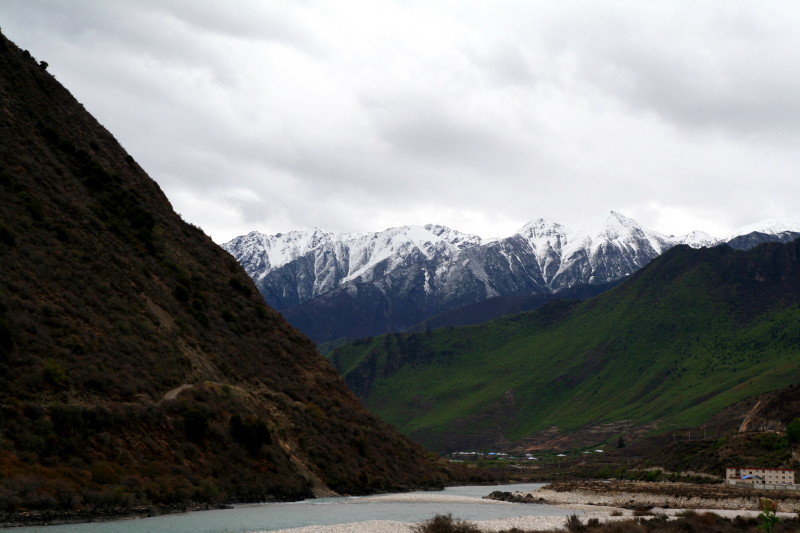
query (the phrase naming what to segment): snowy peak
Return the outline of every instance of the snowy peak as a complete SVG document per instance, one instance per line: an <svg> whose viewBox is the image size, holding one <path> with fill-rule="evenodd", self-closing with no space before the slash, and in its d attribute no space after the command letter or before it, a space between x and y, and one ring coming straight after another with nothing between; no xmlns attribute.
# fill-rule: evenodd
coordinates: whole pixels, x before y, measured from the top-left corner
<svg viewBox="0 0 800 533"><path fill-rule="evenodd" d="M642 226L633 219L625 216L615 211L611 211L609 215L603 222L603 234L611 238L616 238L622 235L627 235L643 231Z"/></svg>
<svg viewBox="0 0 800 533"><path fill-rule="evenodd" d="M602 221L588 225L572 228L556 223L548 222L541 218L524 226L517 233L532 244L532 249L540 248L542 243L558 248L565 247L565 253L569 253L579 249L595 249L606 244L628 245L635 241L646 241L654 250L663 251L664 247L670 242L667 237L658 233L644 228L634 220L619 213L612 211L609 216Z"/></svg>
<svg viewBox="0 0 800 533"><path fill-rule="evenodd" d="M432 224L428 224L423 227L425 230L447 242L461 249L482 244L483 240L479 236L463 233L444 226Z"/></svg>
<svg viewBox="0 0 800 533"><path fill-rule="evenodd" d="M296 325L318 342L341 337L361 337L402 330L440 313L495 296L514 297L554 293L583 284L601 284L623 278L639 270L666 250L680 243L698 248L726 242L736 249L747 249L769 240L784 240L800 237L800 223L796 220L770 220L738 229L733 239L721 240L698 230L680 237L665 236L614 210L594 224L572 227L539 218L526 224L513 235L502 239L485 239L436 224L400 226L372 233L335 234L318 229L269 235L253 232L222 245L243 265L269 304L291 316Z"/></svg>
<svg viewBox="0 0 800 533"><path fill-rule="evenodd" d="M524 226L515 234L524 239L534 253L538 252L545 253L550 250L560 251L566 242L568 233L563 225L546 221L541 218Z"/></svg>
<svg viewBox="0 0 800 533"><path fill-rule="evenodd" d="M725 242L734 249L743 250L747 250L765 242L790 242L800 237L800 223L795 219L784 219L780 220L770 219L758 223L742 227L735 231L733 236L728 238Z"/></svg>
<svg viewBox="0 0 800 533"><path fill-rule="evenodd" d="M342 247L347 250L351 259L348 274L342 281L351 281L359 278L383 263L381 270L390 269L404 265L415 258L429 260L451 257L461 249L481 244L479 237L462 233L443 226L428 225L424 226L413 225L390 228L381 232L361 235L355 239L342 239Z"/></svg>
<svg viewBox="0 0 800 533"><path fill-rule="evenodd" d="M636 242L638 246L645 243L653 250L659 253L672 245L669 238L659 233L645 228L636 221L617 212L612 211L600 226L591 227L583 236L594 243L612 243L618 246L629 246Z"/></svg>
<svg viewBox="0 0 800 533"><path fill-rule="evenodd" d="M481 245L480 237L460 232L443 226L433 224L424 226L411 225L389 228L380 232L366 233L336 234L316 229L312 231L293 231L271 235L254 232L234 239L221 246L229 252L240 262L270 303L279 308L298 304L352 282L370 283L397 269L430 261L437 263L445 262L461 250Z"/></svg>
<svg viewBox="0 0 800 533"><path fill-rule="evenodd" d="M676 240L678 244L685 244L693 248L712 247L722 242L722 240L702 231L695 230L683 236L677 238Z"/></svg>
<svg viewBox="0 0 800 533"><path fill-rule="evenodd" d="M530 222L521 228L516 235L520 235L532 241L536 241L554 237L562 237L565 235L566 231L565 227L560 224L547 221L539 217L536 221Z"/></svg>
<svg viewBox="0 0 800 533"><path fill-rule="evenodd" d="M385 268L391 269L407 262L409 258L416 256L428 260L441 255L454 253L457 247L445 239L421 226L403 226L388 229L378 233L366 234L356 239L343 241L343 248L347 249L350 260L347 275L343 278L343 282L351 281L366 275L378 265L386 262ZM442 234L449 235L445 230Z"/></svg>
<svg viewBox="0 0 800 533"><path fill-rule="evenodd" d="M732 244L741 241L741 238L755 233L765 236L765 240L782 240L791 239L795 234L800 235L800 219L795 217L787 217L781 219L771 218L754 223L739 227L723 238L715 237L703 231L693 231L682 236L673 238L676 244L686 244L694 248L712 247L724 243ZM752 240L751 245L755 244L758 240Z"/></svg>
<svg viewBox="0 0 800 533"><path fill-rule="evenodd" d="M223 245L243 266L249 275L255 279L262 277L268 272L284 266L334 238L332 234L315 229L311 231L291 231L287 233L279 233L275 235L268 235L254 231L244 236L237 237Z"/></svg>
<svg viewBox="0 0 800 533"><path fill-rule="evenodd" d="M752 233L760 233L770 235L779 235L785 233L800 233L800 219L793 217L788 217L780 219L767 219L760 222L740 227L723 240L730 241L737 237L748 235Z"/></svg>
<svg viewBox="0 0 800 533"><path fill-rule="evenodd" d="M665 236L643 227L636 221L617 212L612 211L603 221L567 231L565 238L566 244L562 250L560 267L552 278L547 280L551 288L555 291L585 283L602 283L618 279L635 271L644 266L674 244Z"/></svg>

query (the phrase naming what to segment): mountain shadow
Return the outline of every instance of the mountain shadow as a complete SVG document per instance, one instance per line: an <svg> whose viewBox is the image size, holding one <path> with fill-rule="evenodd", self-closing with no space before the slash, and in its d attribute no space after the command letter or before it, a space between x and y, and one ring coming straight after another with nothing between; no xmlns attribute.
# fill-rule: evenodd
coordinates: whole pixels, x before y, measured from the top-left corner
<svg viewBox="0 0 800 533"><path fill-rule="evenodd" d="M501 317L535 310L553 300L584 300L598 295L622 283L625 279L621 279L601 284L583 284L559 291L552 294L533 294L522 296L510 297L498 296L442 313L406 330L410 332L422 331L446 327L454 327L470 325L477 325Z"/></svg>

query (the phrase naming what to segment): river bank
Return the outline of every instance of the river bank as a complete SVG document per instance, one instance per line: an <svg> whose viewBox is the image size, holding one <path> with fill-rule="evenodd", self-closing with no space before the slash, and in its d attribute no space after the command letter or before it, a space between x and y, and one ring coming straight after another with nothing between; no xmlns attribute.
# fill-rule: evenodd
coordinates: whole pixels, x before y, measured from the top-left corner
<svg viewBox="0 0 800 533"><path fill-rule="evenodd" d="M685 495L687 490L703 491L703 487L691 486L677 487L673 484L647 484L634 488L604 483L592 493L585 483L581 486L558 483L544 487L540 484L450 487L442 491L375 495L360 497L324 498L291 503L268 503L235 505L232 509L166 514L150 518L120 520L98 524L98 520L112 517L83 517L92 523L48 527L48 533L96 533L100 531L113 531L117 533L150 533L154 531L213 533L276 531L288 533L407 533L413 531L414 525L440 514L469 521L486 532L516 529L532 531L564 529L567 518L574 514L584 523L594 518L601 522L632 519L647 509L654 515L680 516L683 508L673 505L666 509L659 507L665 504L663 492L669 488ZM733 507L727 510L718 510L723 504L718 501L713 504L696 500L711 507L714 513L724 516L755 516L759 511ZM487 499L486 495L494 491L524 499L533 505L521 505L497 499ZM656 488L660 489L662 500L648 500L646 494ZM21 533L42 533L41 527L22 527L17 530ZM795 511L791 502L781 503L780 511ZM616 499L611 501L601 491L608 493L616 491ZM692 506L699 514L703 509ZM150 514L150 510L142 509L143 514Z"/></svg>
<svg viewBox="0 0 800 533"><path fill-rule="evenodd" d="M184 505L174 504L175 505L145 506L139 506L127 508L114 508L75 510L75 511L38 510L10 513L0 512L0 529L7 528L17 528L27 526L44 526L101 522L109 522L121 520L130 520L158 516L199 511L232 509L232 506L225 504L188 504Z"/></svg>
<svg viewBox="0 0 800 533"><path fill-rule="evenodd" d="M382 520L321 526L309 526L266 532L262 533L413 533L416 523ZM565 516L539 515L532 515L490 520L470 520L476 526L483 532L492 532L507 531L516 528L523 531L542 531L565 530L567 520ZM629 509L609 508L594 506L571 505L567 507L584 523L594 519L602 523L614 521L630 520L636 516L634 511ZM759 512L746 510L709 510L715 514L726 517L746 516L751 517L757 516ZM654 513L666 515L670 517L680 516L684 511L679 509L654 509ZM784 516L790 516L790 513L780 513Z"/></svg>
<svg viewBox="0 0 800 533"><path fill-rule="evenodd" d="M381 520L320 526L311 526L266 532L265 533L412 533L417 523ZM515 528L526 531L541 531L557 529L563 529L566 522L565 516L537 515L539 516L523 516L489 520L469 520L482 531L488 532L505 531ZM585 522L593 518L603 522L611 520L629 519L632 515L630 511L625 515L613 515L611 510L586 510L575 508L575 514Z"/></svg>
<svg viewBox="0 0 800 533"><path fill-rule="evenodd" d="M789 492L750 490L722 485L697 485L685 483L603 482L583 481L554 483L533 491L504 492L499 490L484 498L502 504L529 503L533 512L537 504L554 505L575 515L585 523L593 518L601 522L624 520L647 514L677 517L690 510L700 513L709 512L732 519L737 516L754 517L760 515L759 498L768 497L779 503L779 516L792 517L800 506L800 495ZM274 531L270 533L375 533L413 533L415 523L384 520L322 526L311 526ZM566 515L535 515L535 514L490 520L471 520L481 531L492 532L516 528L527 531L540 531L565 529ZM398 501L436 501L435 497L417 494L376 496L369 498L377 501L382 499Z"/></svg>
<svg viewBox="0 0 800 533"><path fill-rule="evenodd" d="M777 502L781 511L794 512L800 508L800 493L792 491L771 491L735 487L728 485L701 485L685 483L657 483L622 481L605 482L595 481L578 481L574 482L556 482L529 493L516 493L520 499L515 501L533 501L558 505L599 505L633 509L640 508L734 510L760 510L760 498L768 498Z"/></svg>
<svg viewBox="0 0 800 533"><path fill-rule="evenodd" d="M602 521L617 520L633 516L631 511L624 512L616 508L581 505L561 505L556 509L544 505L530 507L530 515L517 516L489 519L470 519L469 522L488 532L508 530L514 528L525 530L550 530L563 528L567 517L573 514L579 516L584 522L594 518ZM445 509L448 503L467 504L471 506L514 506L518 504L484 497L453 494L419 493L395 494L377 495L359 498L359 505L388 503L399 504L438 504L440 509ZM369 521L307 526L270 531L271 533L412 533L417 522L390 520L371 520ZM548 514L539 514L541 508L549 508L552 512ZM436 514L446 514L445 510L432 513L428 518L432 518ZM454 512L453 518L465 518ZM520 490L519 495L527 492Z"/></svg>

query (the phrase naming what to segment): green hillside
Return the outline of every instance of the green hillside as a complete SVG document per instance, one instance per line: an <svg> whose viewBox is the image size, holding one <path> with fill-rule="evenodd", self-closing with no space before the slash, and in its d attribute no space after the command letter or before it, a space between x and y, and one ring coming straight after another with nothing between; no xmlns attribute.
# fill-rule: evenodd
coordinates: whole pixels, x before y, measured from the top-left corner
<svg viewBox="0 0 800 533"><path fill-rule="evenodd" d="M586 302L553 302L539 310L470 327L446 328L415 334L393 334L356 342L333 351L330 356L352 389L372 410L420 442L439 451L526 443L525 439L554 426L565 432L605 425L631 432L637 428L662 429L699 425L726 406L750 396L797 382L800 372L800 272L797 242L784 245L764 245L745 253L725 247L696 250L683 246L671 250L617 288ZM598 434L598 441L612 436Z"/></svg>

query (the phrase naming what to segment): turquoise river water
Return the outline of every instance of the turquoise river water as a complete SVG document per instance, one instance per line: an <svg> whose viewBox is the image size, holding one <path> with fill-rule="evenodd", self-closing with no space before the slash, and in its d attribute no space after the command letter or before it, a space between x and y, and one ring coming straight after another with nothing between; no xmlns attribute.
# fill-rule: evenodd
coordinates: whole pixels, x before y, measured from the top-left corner
<svg viewBox="0 0 800 533"><path fill-rule="evenodd" d="M484 520L533 515L568 516L575 511L542 504L499 504L481 501L481 497L495 490L522 491L536 490L541 484L477 486L450 487L442 491L406 493L395 499L384 497L347 497L323 498L291 503L273 503L238 505L232 509L204 511L107 522L14 528L7 531L14 533L245 533L314 525L324 525L375 520L393 520L411 522L428 519L437 514L451 513L455 517L467 520Z"/></svg>

